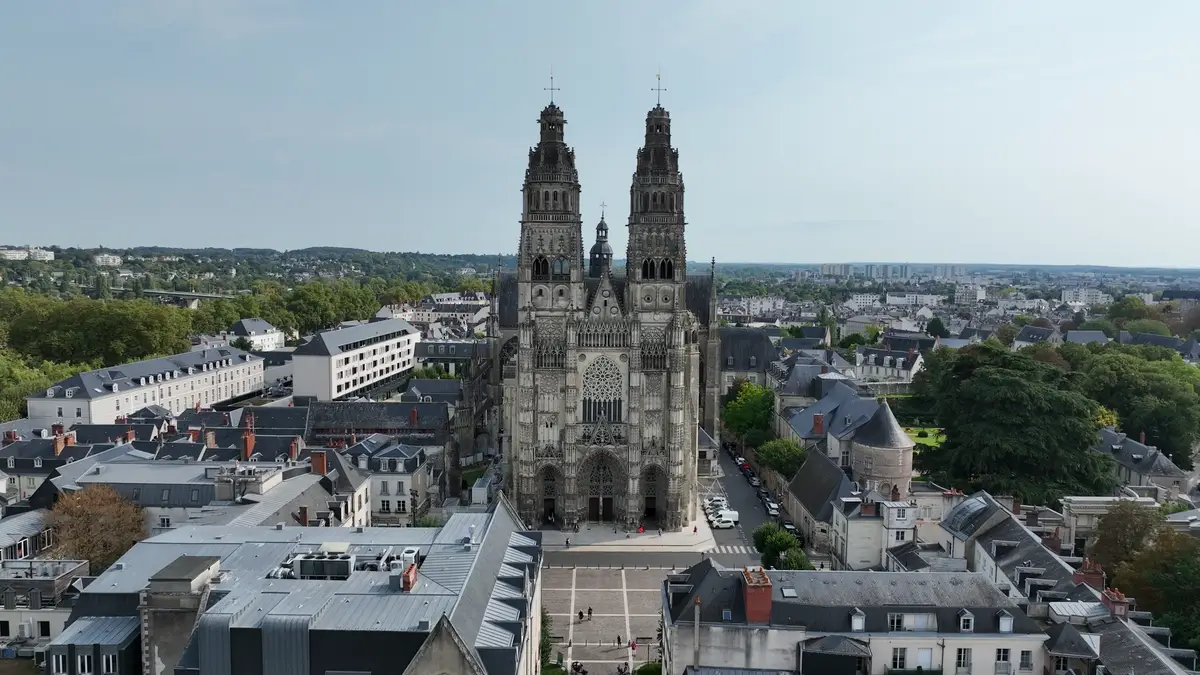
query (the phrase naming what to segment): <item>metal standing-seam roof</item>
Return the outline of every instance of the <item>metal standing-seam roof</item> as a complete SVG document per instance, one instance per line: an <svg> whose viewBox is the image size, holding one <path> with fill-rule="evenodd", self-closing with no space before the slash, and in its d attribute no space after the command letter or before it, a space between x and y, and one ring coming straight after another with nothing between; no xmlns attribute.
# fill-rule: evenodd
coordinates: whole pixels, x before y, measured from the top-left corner
<svg viewBox="0 0 1200 675"><path fill-rule="evenodd" d="M53 640L52 645L122 645L138 632L140 624L138 617L128 616L97 616L95 617L81 617L71 624Z"/></svg>
<svg viewBox="0 0 1200 675"><path fill-rule="evenodd" d="M15 544L21 540L38 534L45 529L49 511L38 509L0 519L0 548L6 547Z"/></svg>

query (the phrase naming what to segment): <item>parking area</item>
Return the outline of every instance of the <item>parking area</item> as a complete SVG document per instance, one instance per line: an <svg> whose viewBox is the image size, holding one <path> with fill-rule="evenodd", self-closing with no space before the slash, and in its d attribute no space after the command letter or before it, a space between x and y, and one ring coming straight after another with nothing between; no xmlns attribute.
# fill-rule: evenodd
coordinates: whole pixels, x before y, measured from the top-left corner
<svg viewBox="0 0 1200 675"><path fill-rule="evenodd" d="M561 652L565 664L580 660L593 673L614 673L617 665L628 662L632 665L641 664L656 654L657 647L656 638L661 615L661 585L669 571L662 569L585 569L554 568L543 570L542 604L550 614L554 638L553 661ZM637 641L636 651L630 645L630 641ZM592 611L591 618L587 616L589 607ZM585 616L580 622L579 612Z"/></svg>

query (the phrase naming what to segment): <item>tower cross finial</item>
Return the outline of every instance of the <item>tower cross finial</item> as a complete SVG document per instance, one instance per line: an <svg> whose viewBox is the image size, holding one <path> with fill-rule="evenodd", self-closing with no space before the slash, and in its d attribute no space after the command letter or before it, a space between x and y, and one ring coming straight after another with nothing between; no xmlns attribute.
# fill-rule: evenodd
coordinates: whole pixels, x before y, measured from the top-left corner
<svg viewBox="0 0 1200 675"><path fill-rule="evenodd" d="M602 202L601 203L600 205L602 210L602 214L601 219L603 220L605 215L606 203Z"/></svg>
<svg viewBox="0 0 1200 675"><path fill-rule="evenodd" d="M561 90L554 86L554 77L553 70L551 67L549 78L550 86L543 89L550 92L550 103L553 104L554 102L554 92Z"/></svg>
<svg viewBox="0 0 1200 675"><path fill-rule="evenodd" d="M657 92L657 104L661 106L661 93L668 90L661 86L661 73L657 73L656 75L657 87L650 89Z"/></svg>

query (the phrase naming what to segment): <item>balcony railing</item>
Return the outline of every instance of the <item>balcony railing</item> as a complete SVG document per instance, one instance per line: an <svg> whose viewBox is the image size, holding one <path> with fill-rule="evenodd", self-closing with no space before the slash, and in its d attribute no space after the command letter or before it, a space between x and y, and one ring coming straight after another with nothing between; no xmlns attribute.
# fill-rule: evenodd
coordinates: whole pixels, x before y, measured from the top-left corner
<svg viewBox="0 0 1200 675"><path fill-rule="evenodd" d="M942 668L919 668L907 669L902 669L888 668L886 672L889 675L942 675Z"/></svg>
<svg viewBox="0 0 1200 675"><path fill-rule="evenodd" d="M994 673L997 675L1011 675L1013 668L1011 662L995 662L995 666Z"/></svg>

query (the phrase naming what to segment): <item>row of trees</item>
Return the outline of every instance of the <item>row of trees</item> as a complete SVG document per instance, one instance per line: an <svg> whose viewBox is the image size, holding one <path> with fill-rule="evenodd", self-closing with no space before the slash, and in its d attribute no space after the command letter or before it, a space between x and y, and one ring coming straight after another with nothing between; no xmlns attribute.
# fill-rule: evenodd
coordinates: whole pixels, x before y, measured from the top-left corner
<svg viewBox="0 0 1200 675"><path fill-rule="evenodd" d="M1169 349L1145 346L1105 345L1038 345L1013 353L997 341L991 340L959 350L939 349L926 356L925 369L914 378L912 408L928 412L944 430L945 439L938 447L924 448L916 460L918 468L943 484L1018 496L1032 503L1051 503L1065 494L1107 494L1114 482L1110 458L1091 450L1097 443L1099 426L1116 426L1135 438L1142 434L1186 471L1192 467L1191 450L1200 439L1200 372Z"/></svg>

